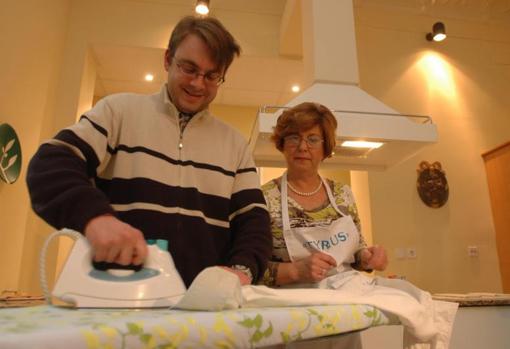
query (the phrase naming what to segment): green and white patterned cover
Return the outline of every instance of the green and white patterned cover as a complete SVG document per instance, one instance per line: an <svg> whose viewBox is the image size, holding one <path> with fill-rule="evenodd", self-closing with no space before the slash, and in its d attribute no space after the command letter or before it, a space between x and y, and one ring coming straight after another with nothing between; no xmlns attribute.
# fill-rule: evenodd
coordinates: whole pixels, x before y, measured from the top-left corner
<svg viewBox="0 0 510 349"><path fill-rule="evenodd" d="M253 348L343 333L380 325L398 323L395 319L368 305L326 305L316 306L269 308L256 308L217 312L185 311L161 309L127 310L97 309L73 309L45 306L0 309L0 348L49 348L53 349L64 348L80 349L113 348Z"/></svg>
<svg viewBox="0 0 510 349"><path fill-rule="evenodd" d="M14 129L10 125L5 123L6 124L0 124L0 180L10 184L14 183L18 178L20 174L22 161L22 153L19 139Z"/></svg>

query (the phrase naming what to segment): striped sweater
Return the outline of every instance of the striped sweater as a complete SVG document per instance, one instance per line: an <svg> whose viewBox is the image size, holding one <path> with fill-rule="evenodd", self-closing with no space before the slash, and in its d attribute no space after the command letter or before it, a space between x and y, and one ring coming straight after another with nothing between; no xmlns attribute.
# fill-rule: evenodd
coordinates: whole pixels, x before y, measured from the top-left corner
<svg viewBox="0 0 510 349"><path fill-rule="evenodd" d="M58 229L65 227L82 232L90 219L102 214L113 214L123 221L141 230L147 239L165 239L169 241L169 250L184 281L187 286L201 270L212 265L243 265L249 267L255 281L264 271L271 252L271 239L268 215L258 178L247 144L242 135L210 114L207 110L197 113L190 121L184 131L180 133L178 111L169 99L164 85L159 93L154 95L117 94L102 99L74 125L59 132L54 138L41 146L29 164L27 182L34 211L50 224Z"/></svg>

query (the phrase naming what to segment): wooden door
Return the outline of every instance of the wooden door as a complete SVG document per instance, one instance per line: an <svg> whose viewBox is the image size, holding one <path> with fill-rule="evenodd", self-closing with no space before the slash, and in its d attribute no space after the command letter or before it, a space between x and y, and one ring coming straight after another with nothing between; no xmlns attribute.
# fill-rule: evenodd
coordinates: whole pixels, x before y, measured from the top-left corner
<svg viewBox="0 0 510 349"><path fill-rule="evenodd" d="M492 150L482 154L485 164L491 202L493 216L496 233L496 239L503 290L506 293L510 293L510 142L508 142Z"/></svg>

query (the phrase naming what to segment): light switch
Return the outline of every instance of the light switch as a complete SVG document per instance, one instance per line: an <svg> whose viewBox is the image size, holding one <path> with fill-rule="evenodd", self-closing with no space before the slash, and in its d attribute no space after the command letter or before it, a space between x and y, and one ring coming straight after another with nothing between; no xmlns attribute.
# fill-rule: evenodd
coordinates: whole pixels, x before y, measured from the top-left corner
<svg viewBox="0 0 510 349"><path fill-rule="evenodd" d="M395 254L395 258L398 259L405 259L406 257L406 252L404 248L395 248L394 252Z"/></svg>

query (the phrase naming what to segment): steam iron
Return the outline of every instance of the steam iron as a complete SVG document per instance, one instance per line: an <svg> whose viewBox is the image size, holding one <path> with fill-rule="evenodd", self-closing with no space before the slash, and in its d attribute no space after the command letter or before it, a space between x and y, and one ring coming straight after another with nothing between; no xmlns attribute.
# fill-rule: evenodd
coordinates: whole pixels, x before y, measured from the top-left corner
<svg viewBox="0 0 510 349"><path fill-rule="evenodd" d="M54 234L71 236L76 239L75 243L52 291L52 296L78 308L140 308L169 307L175 305L182 297L186 290L183 282L166 247L166 240L155 240L156 244L148 246L148 256L140 270L123 270L117 269L99 270L93 267L91 247L87 239L77 232L65 229ZM47 288L41 279L45 293L47 294ZM51 239L51 235L47 241Z"/></svg>

